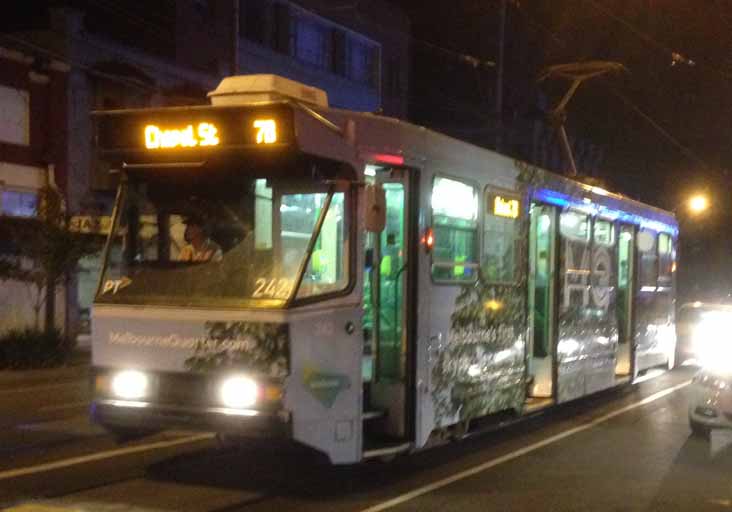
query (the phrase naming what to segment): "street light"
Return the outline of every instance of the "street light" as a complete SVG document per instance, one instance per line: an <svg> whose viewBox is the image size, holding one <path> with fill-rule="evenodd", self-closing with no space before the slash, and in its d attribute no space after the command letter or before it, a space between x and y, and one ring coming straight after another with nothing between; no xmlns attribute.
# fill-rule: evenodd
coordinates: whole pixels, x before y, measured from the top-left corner
<svg viewBox="0 0 732 512"><path fill-rule="evenodd" d="M692 197L689 201L688 205L690 210L692 214L700 214L708 209L709 205L708 199L703 195L698 194Z"/></svg>

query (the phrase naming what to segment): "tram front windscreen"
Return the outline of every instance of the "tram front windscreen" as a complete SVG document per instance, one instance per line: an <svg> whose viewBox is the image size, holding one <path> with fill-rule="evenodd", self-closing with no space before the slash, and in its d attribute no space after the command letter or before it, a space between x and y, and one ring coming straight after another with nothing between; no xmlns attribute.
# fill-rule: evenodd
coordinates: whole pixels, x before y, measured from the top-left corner
<svg viewBox="0 0 732 512"><path fill-rule="evenodd" d="M97 301L103 303L181 305L245 305L249 307L281 307L291 301L329 295L344 290L349 282L349 236L348 221L350 198L348 188L298 177L296 172L274 178L255 173L228 173L203 173L185 177L168 173L130 176L128 182L121 187L117 207L117 218L111 235Z"/></svg>

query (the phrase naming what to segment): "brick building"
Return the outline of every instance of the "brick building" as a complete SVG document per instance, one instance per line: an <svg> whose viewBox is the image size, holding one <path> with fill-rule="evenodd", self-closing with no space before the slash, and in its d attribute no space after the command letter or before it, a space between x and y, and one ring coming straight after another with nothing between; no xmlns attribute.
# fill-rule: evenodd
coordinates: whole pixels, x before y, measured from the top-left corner
<svg viewBox="0 0 732 512"><path fill-rule="evenodd" d="M67 133L63 127L68 114L66 101L69 67L64 63L54 59L42 58L0 45L0 214L20 218L34 216L38 189L57 179L64 180L68 172L68 156ZM23 326L35 320L34 307L35 297L31 289L21 283L3 282L0 288L0 329ZM57 299L57 321L63 322L66 312L62 291ZM0 240L0 250L11 250L6 241Z"/></svg>

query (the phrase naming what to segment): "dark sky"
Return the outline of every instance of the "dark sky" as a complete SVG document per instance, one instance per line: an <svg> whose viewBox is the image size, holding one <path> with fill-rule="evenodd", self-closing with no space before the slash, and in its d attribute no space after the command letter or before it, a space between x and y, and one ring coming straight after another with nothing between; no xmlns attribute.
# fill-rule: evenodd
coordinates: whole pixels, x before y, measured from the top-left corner
<svg viewBox="0 0 732 512"><path fill-rule="evenodd" d="M603 174L623 192L674 209L693 189L706 188L719 195L730 186L725 169L732 168L732 148L729 140L732 133L732 0L509 0L506 39L506 69L507 111L526 112L536 100L535 77L545 65L591 60L621 61L629 72L584 84L570 104L567 128L570 134L581 135L604 147ZM405 9L412 19L414 40L425 40L450 50L488 60L496 60L499 0L457 0L427 3L417 0L390 0ZM559 81L539 87L555 102L565 86Z"/></svg>

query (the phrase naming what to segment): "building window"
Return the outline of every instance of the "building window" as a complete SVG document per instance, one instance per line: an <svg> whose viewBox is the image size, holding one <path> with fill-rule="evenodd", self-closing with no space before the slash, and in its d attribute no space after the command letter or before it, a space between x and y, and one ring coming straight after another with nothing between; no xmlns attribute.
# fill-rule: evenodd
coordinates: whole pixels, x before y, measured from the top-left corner
<svg viewBox="0 0 732 512"><path fill-rule="evenodd" d="M2 190L0 193L0 215L16 217L32 217L36 215L37 197L37 193L33 191L9 190Z"/></svg>
<svg viewBox="0 0 732 512"><path fill-rule="evenodd" d="M331 66L331 50L332 37L331 30L314 20L306 17L293 17L294 37L294 55L298 60L316 67L320 69L329 69Z"/></svg>
<svg viewBox="0 0 732 512"><path fill-rule="evenodd" d="M378 76L380 47L376 44L351 37L348 43L348 78L356 82L374 87L378 85Z"/></svg>
<svg viewBox="0 0 732 512"><path fill-rule="evenodd" d="M477 256L478 222L478 195L475 187L452 179L436 177L434 181L431 201L433 217L434 245L432 252L432 276L435 281L444 282L462 282L476 280L478 267Z"/></svg>
<svg viewBox="0 0 732 512"><path fill-rule="evenodd" d="M279 52L287 55L291 55L292 36L291 25L291 20L290 5L282 3L273 3L273 19L272 42L272 47Z"/></svg>
<svg viewBox="0 0 732 512"><path fill-rule="evenodd" d="M332 60L331 64L331 68L334 73L341 76L347 76L347 36L346 32L335 27L331 32L331 37L332 41L331 46L332 50L331 55Z"/></svg>
<svg viewBox="0 0 732 512"><path fill-rule="evenodd" d="M491 190L486 192L486 205L484 217L484 226L483 247L481 263L482 276L489 282L496 283L512 283L516 281L520 227L520 201L518 197Z"/></svg>
<svg viewBox="0 0 732 512"><path fill-rule="evenodd" d="M240 33L247 39L260 44L265 44L267 39L266 35L267 13L265 0L242 0L240 4Z"/></svg>
<svg viewBox="0 0 732 512"><path fill-rule="evenodd" d="M30 144L30 126L29 103L29 93L26 91L10 87L0 85L0 142L4 142L14 144L26 146Z"/></svg>
<svg viewBox="0 0 732 512"><path fill-rule="evenodd" d="M386 64L385 77L385 88L387 96L396 97L400 96L402 91L401 84L401 71L400 60L395 57L391 57Z"/></svg>

